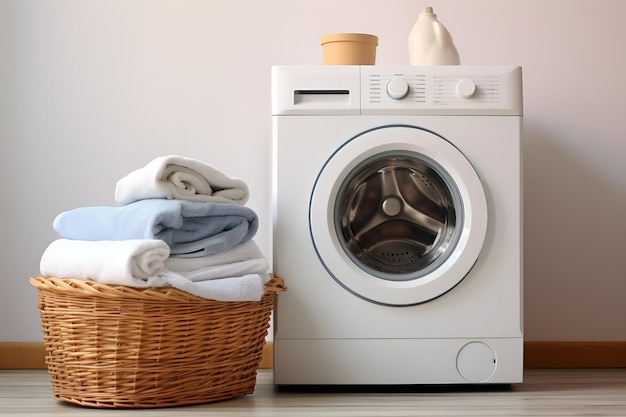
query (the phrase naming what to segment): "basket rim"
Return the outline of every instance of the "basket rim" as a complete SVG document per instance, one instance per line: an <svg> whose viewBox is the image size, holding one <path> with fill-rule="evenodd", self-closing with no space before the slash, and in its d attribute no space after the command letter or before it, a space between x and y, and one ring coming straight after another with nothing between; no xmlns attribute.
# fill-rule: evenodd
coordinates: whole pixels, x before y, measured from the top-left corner
<svg viewBox="0 0 626 417"><path fill-rule="evenodd" d="M110 285L90 280L84 280L72 278L47 277L42 275L35 277L30 277L29 282L40 291L49 291L57 293L82 293L83 296L88 296L106 298L124 298L141 299L147 301L162 301L166 299L169 302L180 300L186 302L194 301L236 303L241 302L248 303L261 302L259 301L220 301L203 298L172 287L159 287L137 288L119 285ZM271 274L271 279L265 285L264 292L264 296L278 293L288 290L283 279Z"/></svg>

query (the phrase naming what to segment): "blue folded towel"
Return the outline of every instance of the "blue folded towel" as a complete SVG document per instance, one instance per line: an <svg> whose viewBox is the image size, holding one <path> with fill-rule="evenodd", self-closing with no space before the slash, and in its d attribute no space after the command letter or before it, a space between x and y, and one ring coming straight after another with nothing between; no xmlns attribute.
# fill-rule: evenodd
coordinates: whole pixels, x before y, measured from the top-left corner
<svg viewBox="0 0 626 417"><path fill-rule="evenodd" d="M81 207L61 213L54 219L53 226L60 236L67 239L90 240L162 239L169 246L172 254L191 257L212 255L231 248L252 238L258 230L258 218L255 212L249 208L238 204L197 202L181 200L147 199L123 206Z"/></svg>

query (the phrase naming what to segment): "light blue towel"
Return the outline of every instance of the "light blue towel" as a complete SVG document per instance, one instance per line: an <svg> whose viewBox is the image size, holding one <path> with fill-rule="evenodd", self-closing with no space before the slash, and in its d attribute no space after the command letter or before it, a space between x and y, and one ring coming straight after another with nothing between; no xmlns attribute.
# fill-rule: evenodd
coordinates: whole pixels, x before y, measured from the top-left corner
<svg viewBox="0 0 626 417"><path fill-rule="evenodd" d="M181 200L147 199L123 206L82 207L61 213L54 219L53 226L62 238L83 240L162 239L169 246L172 254L191 257L212 255L231 248L252 238L258 230L258 218L255 212L247 207L238 204L197 202Z"/></svg>

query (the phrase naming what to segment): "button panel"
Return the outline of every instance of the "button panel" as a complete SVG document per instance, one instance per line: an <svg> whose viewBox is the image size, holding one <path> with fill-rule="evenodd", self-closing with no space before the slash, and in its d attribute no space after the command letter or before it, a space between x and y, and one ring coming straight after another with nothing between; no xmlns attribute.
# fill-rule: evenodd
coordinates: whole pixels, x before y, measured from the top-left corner
<svg viewBox="0 0 626 417"><path fill-rule="evenodd" d="M491 71L484 67L458 66L415 66L393 67L361 66L361 108L363 114L372 113L445 114L451 111L461 111L466 114L521 114L521 67L504 67L500 70L491 67ZM402 90L403 85L409 86L406 95Z"/></svg>
<svg viewBox="0 0 626 417"><path fill-rule="evenodd" d="M457 103L465 103L467 99L472 98L474 103L481 104L489 103L498 104L500 97L500 80L498 76L476 76L472 77L435 75L429 76L422 74L369 74L369 103L390 103L400 99L405 99L410 103L430 103L434 105L442 106L453 105ZM404 80L408 86L409 92L395 99L387 87L400 79Z"/></svg>

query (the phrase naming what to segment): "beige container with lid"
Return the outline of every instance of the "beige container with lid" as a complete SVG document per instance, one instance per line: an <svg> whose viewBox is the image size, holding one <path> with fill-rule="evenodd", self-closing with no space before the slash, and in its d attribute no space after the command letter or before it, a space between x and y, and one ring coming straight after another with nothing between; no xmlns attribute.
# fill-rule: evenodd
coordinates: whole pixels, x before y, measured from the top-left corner
<svg viewBox="0 0 626 417"><path fill-rule="evenodd" d="M339 33L325 35L321 37L321 43L323 51L324 65L375 65L376 55L376 50L378 43L378 37L374 35L357 33Z"/></svg>

